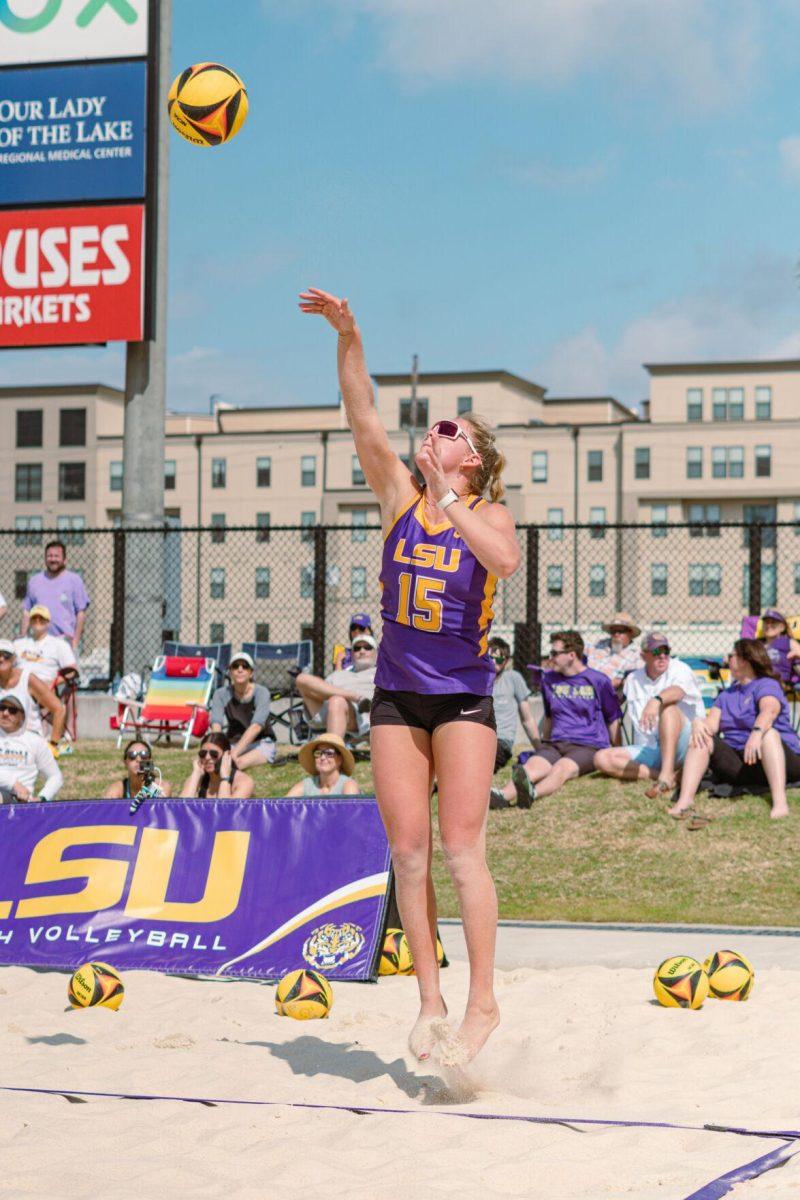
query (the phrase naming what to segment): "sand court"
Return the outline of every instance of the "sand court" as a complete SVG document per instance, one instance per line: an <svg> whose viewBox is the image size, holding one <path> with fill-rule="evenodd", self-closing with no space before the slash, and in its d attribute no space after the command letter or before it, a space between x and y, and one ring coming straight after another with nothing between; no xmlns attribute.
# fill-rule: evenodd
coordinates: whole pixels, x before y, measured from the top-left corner
<svg viewBox="0 0 800 1200"><path fill-rule="evenodd" d="M453 1095L431 1067L411 1065L404 1039L416 1013L416 982L404 977L385 977L378 985L338 984L329 1020L300 1023L273 1014L274 988L249 982L201 981L128 971L122 1010L66 1011L66 976L12 967L0 972L0 1026L4 1035L2 1085L272 1102L270 1106L207 1106L169 1101L65 1097L0 1092L0 1136L7 1196L97 1195L97 1180L112 1181L116 1195L135 1197L156 1190L180 1197L257 1197L314 1185L332 1197L540 1197L591 1200L685 1200L717 1177L780 1148L781 1142L697 1129L615 1128L570 1123L571 1119L729 1125L761 1130L797 1129L800 1062L794 1034L800 995L800 970L771 964L765 938L753 996L745 1005L708 1001L699 1012L662 1009L652 1001L648 968L590 963L498 970L497 987L503 1023L469 1074L475 1094ZM800 1154L784 1166L738 1187L731 1195L789 1197L800 1185ZM442 930L454 963L444 974L446 998L455 1013L466 995L467 973L455 933ZM467 1119L454 1113L564 1118L562 1125ZM373 1108L378 1113L299 1108L290 1104ZM671 937L674 953L687 949L676 934Z"/></svg>

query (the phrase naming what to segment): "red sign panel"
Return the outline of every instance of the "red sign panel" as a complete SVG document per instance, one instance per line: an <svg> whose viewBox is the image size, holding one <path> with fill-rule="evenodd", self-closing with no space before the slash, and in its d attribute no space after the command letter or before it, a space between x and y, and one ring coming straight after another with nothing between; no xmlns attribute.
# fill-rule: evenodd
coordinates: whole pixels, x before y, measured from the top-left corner
<svg viewBox="0 0 800 1200"><path fill-rule="evenodd" d="M138 341L143 339L144 205L111 206L0 212L0 347L48 346L115 341Z"/></svg>

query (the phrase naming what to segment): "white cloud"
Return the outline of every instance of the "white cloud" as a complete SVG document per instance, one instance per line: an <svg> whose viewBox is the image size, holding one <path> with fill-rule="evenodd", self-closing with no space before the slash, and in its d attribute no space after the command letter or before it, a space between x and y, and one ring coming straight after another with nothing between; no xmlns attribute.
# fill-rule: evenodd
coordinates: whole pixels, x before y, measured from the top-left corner
<svg viewBox="0 0 800 1200"><path fill-rule="evenodd" d="M608 176L617 156L609 154L583 163L565 165L546 160L533 161L516 167L514 172L517 178L549 191L560 192L570 192L587 190L603 182Z"/></svg>
<svg viewBox="0 0 800 1200"><path fill-rule="evenodd" d="M784 138L779 142L778 147L782 170L785 177L794 183L800 183L800 136L789 136Z"/></svg>

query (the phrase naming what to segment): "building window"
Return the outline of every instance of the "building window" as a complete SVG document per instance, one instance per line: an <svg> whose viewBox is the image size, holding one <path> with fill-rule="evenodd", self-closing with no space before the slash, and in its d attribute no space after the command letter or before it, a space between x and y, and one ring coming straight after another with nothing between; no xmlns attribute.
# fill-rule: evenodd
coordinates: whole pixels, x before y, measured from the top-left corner
<svg viewBox="0 0 800 1200"><path fill-rule="evenodd" d="M564 522L564 512L563 508L549 508L547 512L547 519L548 529L547 536L549 541L559 541L563 540L564 534L563 528Z"/></svg>
<svg viewBox="0 0 800 1200"><path fill-rule="evenodd" d="M176 460L165 460L164 469L164 486L165 490L175 490L176 486Z"/></svg>
<svg viewBox="0 0 800 1200"><path fill-rule="evenodd" d="M604 597L606 594L606 570L605 565L601 564L591 565L589 572L589 594L593 597Z"/></svg>
<svg viewBox="0 0 800 1200"><path fill-rule="evenodd" d="M59 463L59 484L58 497L60 501L81 501L85 499L85 483L86 463Z"/></svg>
<svg viewBox="0 0 800 1200"><path fill-rule="evenodd" d="M716 504L693 504L688 507L689 537L720 537L720 506Z"/></svg>
<svg viewBox="0 0 800 1200"><path fill-rule="evenodd" d="M211 542L215 544L220 544L225 542L226 538L226 517L224 513L213 513L211 516Z"/></svg>
<svg viewBox="0 0 800 1200"><path fill-rule="evenodd" d="M352 455L351 462L351 480L352 486L363 486L367 483L357 455Z"/></svg>
<svg viewBox="0 0 800 1200"><path fill-rule="evenodd" d="M317 522L316 516L316 512L312 511L305 511L301 513L301 524L302 528L301 537L301 542L312 542L314 538L313 529Z"/></svg>
<svg viewBox="0 0 800 1200"><path fill-rule="evenodd" d="M16 410L16 448L40 448L43 444L43 410Z"/></svg>
<svg viewBox="0 0 800 1200"><path fill-rule="evenodd" d="M744 416L744 390L740 387L712 389L712 415L714 421L727 421L742 420Z"/></svg>
<svg viewBox="0 0 800 1200"><path fill-rule="evenodd" d="M635 469L634 473L636 479L650 479L650 447L637 447L635 450Z"/></svg>
<svg viewBox="0 0 800 1200"><path fill-rule="evenodd" d="M712 447L712 478L743 478L744 472L744 448L740 446L730 446L726 447Z"/></svg>
<svg viewBox="0 0 800 1200"><path fill-rule="evenodd" d="M109 490L113 492L121 492L123 489L123 461L111 461L109 468Z"/></svg>
<svg viewBox="0 0 800 1200"><path fill-rule="evenodd" d="M771 420L772 392L771 386L757 386L755 389L755 420Z"/></svg>
<svg viewBox="0 0 800 1200"><path fill-rule="evenodd" d="M29 576L34 573L26 570L14 570L14 598L18 600L24 600L27 592Z"/></svg>
<svg viewBox="0 0 800 1200"><path fill-rule="evenodd" d="M719 563L702 563L698 564L689 564L689 596L719 596L721 592L721 585L722 569Z"/></svg>
<svg viewBox="0 0 800 1200"><path fill-rule="evenodd" d="M351 585L350 594L352 599L364 599L367 594L367 574L366 567L360 566L353 566L351 569Z"/></svg>
<svg viewBox="0 0 800 1200"><path fill-rule="evenodd" d="M549 595L556 596L561 596L563 593L563 567L560 565L549 565L547 568L547 591Z"/></svg>
<svg viewBox="0 0 800 1200"><path fill-rule="evenodd" d="M663 596L667 595L668 585L668 564L664 563L651 563L651 595L656 596Z"/></svg>
<svg viewBox="0 0 800 1200"><path fill-rule="evenodd" d="M257 567L255 570L255 595L256 599L267 599L270 595L270 567Z"/></svg>
<svg viewBox="0 0 800 1200"><path fill-rule="evenodd" d="M587 480L590 482L601 482L603 479L603 451L599 450L589 450L587 456Z"/></svg>
<svg viewBox="0 0 800 1200"><path fill-rule="evenodd" d="M268 643L269 641L270 626L268 622L257 622L255 626L255 641Z"/></svg>
<svg viewBox="0 0 800 1200"><path fill-rule="evenodd" d="M365 542L367 539L366 527L367 523L367 509L353 509L351 515L351 541L355 543L361 542Z"/></svg>
<svg viewBox="0 0 800 1200"><path fill-rule="evenodd" d="M663 538L667 536L667 505L652 505L650 509L651 527L651 533L652 537Z"/></svg>
<svg viewBox="0 0 800 1200"><path fill-rule="evenodd" d="M258 457L256 460L256 487L262 487L271 487L271 457Z"/></svg>
<svg viewBox="0 0 800 1200"><path fill-rule="evenodd" d="M301 460L301 486L306 487L312 487L316 486L316 456L303 456Z"/></svg>
<svg viewBox="0 0 800 1200"><path fill-rule="evenodd" d="M15 500L19 502L42 501L42 464L15 464Z"/></svg>
<svg viewBox="0 0 800 1200"><path fill-rule="evenodd" d="M605 506L591 507L589 516L590 530L590 537L594 539L605 539L606 511Z"/></svg>
<svg viewBox="0 0 800 1200"><path fill-rule="evenodd" d="M261 512L256 514L256 543L263 543L269 542L270 538L270 528L271 518L269 512Z"/></svg>
<svg viewBox="0 0 800 1200"><path fill-rule="evenodd" d="M777 567L775 563L761 563L761 609L777 605ZM750 596L750 580L749 563L744 563L743 568L743 586L742 603L745 608L749 608Z"/></svg>
<svg viewBox="0 0 800 1200"><path fill-rule="evenodd" d="M686 404L687 422L694 423L702 422L703 418L703 390L699 388L688 388L686 396Z"/></svg>
<svg viewBox="0 0 800 1200"><path fill-rule="evenodd" d="M417 412L415 425L415 429L427 428L428 424L428 398L417 398L416 402L417 406ZM408 430L411 426L411 398L400 399L399 412L399 428Z"/></svg>
<svg viewBox="0 0 800 1200"><path fill-rule="evenodd" d="M531 462L531 480L535 483L546 483L548 480L548 451L533 451Z"/></svg>
<svg viewBox="0 0 800 1200"><path fill-rule="evenodd" d="M219 644L225 642L225 627L224 623L212 622L209 627L209 640L211 644Z"/></svg>
<svg viewBox="0 0 800 1200"><path fill-rule="evenodd" d="M42 518L37 516L17 516L15 520L15 545L19 546L30 545L40 545L42 541Z"/></svg>
<svg viewBox="0 0 800 1200"><path fill-rule="evenodd" d="M226 573L225 568L219 567L215 567L210 569L210 595L212 599L224 599L226 590Z"/></svg>
<svg viewBox="0 0 800 1200"><path fill-rule="evenodd" d="M703 454L702 447L697 447L689 446L686 451L686 475L687 479L697 479L702 478L703 469L702 456Z"/></svg>
<svg viewBox="0 0 800 1200"><path fill-rule="evenodd" d="M225 458L212 458L211 467L211 487L215 489L221 489L226 487L226 482L227 466Z"/></svg>
<svg viewBox="0 0 800 1200"><path fill-rule="evenodd" d="M314 575L314 570L313 565L302 566L300 572L300 594L302 598L309 598L313 595Z"/></svg>
<svg viewBox="0 0 800 1200"><path fill-rule="evenodd" d="M61 409L59 415L59 443L61 447L82 447L86 445L86 408L77 408L75 409Z"/></svg>
<svg viewBox="0 0 800 1200"><path fill-rule="evenodd" d="M473 400L472 396L459 396L457 399L457 415L460 416L465 415L471 412L473 407Z"/></svg>
<svg viewBox="0 0 800 1200"><path fill-rule="evenodd" d="M59 516L56 520L60 538L66 545L83 545L85 540L85 516Z"/></svg>
<svg viewBox="0 0 800 1200"><path fill-rule="evenodd" d="M762 549L769 548L775 548L777 532L776 526L777 516L777 505L768 504L743 505L743 519L746 526L759 523L763 526L761 530L761 543ZM748 548L750 544L750 530L746 527L743 532L743 547Z"/></svg>
<svg viewBox="0 0 800 1200"><path fill-rule="evenodd" d="M757 445L755 448L755 471L756 477L767 477L771 476L771 446L767 445Z"/></svg>

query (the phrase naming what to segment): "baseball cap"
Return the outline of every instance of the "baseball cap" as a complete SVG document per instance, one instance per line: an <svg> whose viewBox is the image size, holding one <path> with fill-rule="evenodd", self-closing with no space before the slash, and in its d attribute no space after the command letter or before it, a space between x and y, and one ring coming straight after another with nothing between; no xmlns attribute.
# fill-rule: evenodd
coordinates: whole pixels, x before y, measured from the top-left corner
<svg viewBox="0 0 800 1200"><path fill-rule="evenodd" d="M45 605L37 604L32 607L29 612L29 618L37 617L37 616L49 622L51 619L51 614L49 609Z"/></svg>
<svg viewBox="0 0 800 1200"><path fill-rule="evenodd" d="M354 613L350 619L350 628L357 626L372 628L372 622L369 614L361 612L363 613Z"/></svg>
<svg viewBox="0 0 800 1200"><path fill-rule="evenodd" d="M784 615L775 608L768 608L762 615L762 620L769 619L786 623L786 619Z"/></svg>
<svg viewBox="0 0 800 1200"><path fill-rule="evenodd" d="M666 634L655 632L653 631L646 634L641 644L642 649L651 652L658 648L666 647L669 651L670 648L669 639Z"/></svg>
<svg viewBox="0 0 800 1200"><path fill-rule="evenodd" d="M377 649L377 642L370 634L358 634L353 639L353 645L360 644L367 644L372 649Z"/></svg>
<svg viewBox="0 0 800 1200"><path fill-rule="evenodd" d="M0 695L0 704L3 704L17 708L20 711L24 712L24 706L20 700L19 697L12 693L5 695Z"/></svg>
<svg viewBox="0 0 800 1200"><path fill-rule="evenodd" d="M0 652L4 652L9 653L15 656L16 655L16 651L12 641L7 639L0 639Z"/></svg>
<svg viewBox="0 0 800 1200"><path fill-rule="evenodd" d="M238 662L244 662L250 669L254 669L254 661L251 655L246 652L242 651L233 655L230 665L231 667Z"/></svg>

